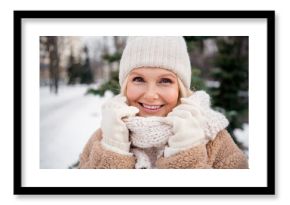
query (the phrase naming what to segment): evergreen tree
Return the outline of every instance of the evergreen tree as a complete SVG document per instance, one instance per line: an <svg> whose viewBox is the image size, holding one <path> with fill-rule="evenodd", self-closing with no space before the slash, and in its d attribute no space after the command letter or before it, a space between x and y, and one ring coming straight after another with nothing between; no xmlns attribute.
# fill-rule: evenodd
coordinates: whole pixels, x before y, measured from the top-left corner
<svg viewBox="0 0 290 205"><path fill-rule="evenodd" d="M230 122L228 129L231 134L235 128L241 128L243 122L248 122L248 53L248 37L225 37L223 38L218 38L217 42L218 44L219 52L214 62L216 67L212 73L213 79L219 82L220 86L216 88L211 88L211 93L213 106L222 109Z"/></svg>
<svg viewBox="0 0 290 205"><path fill-rule="evenodd" d="M93 81L93 75L91 69L89 56L89 52L87 46L85 46L83 50L85 58L83 65L81 66L80 79L80 83L83 84L89 84L93 83L94 79Z"/></svg>
<svg viewBox="0 0 290 205"><path fill-rule="evenodd" d="M104 96L105 92L108 90L112 91L114 95L116 95L120 93L119 76L118 77L119 71L112 71L111 74L111 79L107 82L103 84L97 89L90 88L87 90L87 94L90 94Z"/></svg>
<svg viewBox="0 0 290 205"><path fill-rule="evenodd" d="M119 69L118 71L119 65L119 64L125 44L124 38L116 36L114 36L113 39L115 50L116 51L112 53L106 52L103 54L102 59L107 63L108 63L110 71L110 80L104 83L97 89L89 88L87 92L87 94L91 94L103 96L107 90L108 90L112 91L115 95L119 93L120 93L119 76L118 77ZM117 65L117 69L114 69L113 65L116 63Z"/></svg>
<svg viewBox="0 0 290 205"><path fill-rule="evenodd" d="M67 70L68 76L68 84L75 84L79 83L84 84L89 84L93 82L94 81L93 74L91 68L89 55L88 48L85 46L83 49L84 59L82 63L73 55L72 47L71 50L71 54L69 58L69 65Z"/></svg>
<svg viewBox="0 0 290 205"><path fill-rule="evenodd" d="M207 39L209 37L203 36L184 36L184 38L186 42L188 50L189 56L191 60L191 64L192 64L192 53L198 53L200 56L203 50L203 40ZM206 89L204 81L201 77L202 72L202 68L201 68L194 66L191 65L191 87L192 90L201 90Z"/></svg>
<svg viewBox="0 0 290 205"><path fill-rule="evenodd" d="M73 51L72 51L73 49L71 48L71 53L69 59L69 66L67 70L68 78L68 84L72 85L78 83L79 81L80 72L81 68L81 64L78 62L77 61L73 55Z"/></svg>

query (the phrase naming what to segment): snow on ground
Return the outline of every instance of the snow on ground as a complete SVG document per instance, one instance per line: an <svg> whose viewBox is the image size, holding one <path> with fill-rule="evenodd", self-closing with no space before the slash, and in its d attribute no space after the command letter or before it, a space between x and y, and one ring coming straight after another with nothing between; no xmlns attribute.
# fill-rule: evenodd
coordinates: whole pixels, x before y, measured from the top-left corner
<svg viewBox="0 0 290 205"><path fill-rule="evenodd" d="M84 95L88 87L86 86L63 86L65 87L60 87L58 95L51 94L48 87L41 87L40 90L40 168L66 169L77 161L82 150L85 144L94 131L100 126L101 112L100 108L104 101L112 96L112 93L106 92L105 97L102 97L90 95Z"/></svg>
<svg viewBox="0 0 290 205"><path fill-rule="evenodd" d="M242 129L235 129L233 132L237 140L238 141L243 144L243 146L247 149L243 151L248 155L249 149L249 125L245 123L244 123L242 127Z"/></svg>

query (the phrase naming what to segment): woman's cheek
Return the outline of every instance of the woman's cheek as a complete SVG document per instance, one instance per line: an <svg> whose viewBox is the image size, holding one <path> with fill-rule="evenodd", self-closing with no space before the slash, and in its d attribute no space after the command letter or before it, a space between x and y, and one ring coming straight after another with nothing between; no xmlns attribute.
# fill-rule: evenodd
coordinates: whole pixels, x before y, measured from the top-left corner
<svg viewBox="0 0 290 205"><path fill-rule="evenodd" d="M142 93L142 89L140 87L136 86L128 86L127 88L126 95L130 104L131 104L135 101L140 97Z"/></svg>
<svg viewBox="0 0 290 205"><path fill-rule="evenodd" d="M178 88L173 87L171 88L165 89L162 91L162 95L163 99L167 102L166 103L172 106L176 106L177 105L179 93Z"/></svg>

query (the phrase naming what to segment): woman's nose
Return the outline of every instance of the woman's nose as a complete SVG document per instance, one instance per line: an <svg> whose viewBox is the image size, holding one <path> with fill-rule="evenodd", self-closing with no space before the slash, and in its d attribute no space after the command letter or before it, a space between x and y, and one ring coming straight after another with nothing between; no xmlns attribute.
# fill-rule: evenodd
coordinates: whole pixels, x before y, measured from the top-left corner
<svg viewBox="0 0 290 205"><path fill-rule="evenodd" d="M144 97L149 100L154 100L159 98L158 89L157 90L156 86L148 86L145 92L145 96Z"/></svg>

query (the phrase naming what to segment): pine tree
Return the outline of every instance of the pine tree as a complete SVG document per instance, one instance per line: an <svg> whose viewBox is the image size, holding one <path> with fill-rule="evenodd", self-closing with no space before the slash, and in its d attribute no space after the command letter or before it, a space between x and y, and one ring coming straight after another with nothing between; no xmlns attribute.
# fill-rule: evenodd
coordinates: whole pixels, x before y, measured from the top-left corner
<svg viewBox="0 0 290 205"><path fill-rule="evenodd" d="M79 82L80 71L81 69L81 65L74 56L73 54L73 50L71 47L71 53L69 57L69 65L67 70L68 78L68 84L71 85L75 84Z"/></svg>
<svg viewBox="0 0 290 205"><path fill-rule="evenodd" d="M202 71L203 69L197 65L193 65L193 55L195 54L200 56L203 50L203 40L204 40L210 37L202 36L184 36L184 38L186 42L191 63L191 86L190 86L192 90L201 90L206 89L206 87L204 81L201 76L202 75Z"/></svg>
<svg viewBox="0 0 290 205"><path fill-rule="evenodd" d="M81 66L80 77L80 83L83 84L90 84L94 82L92 81L94 81L92 72L90 64L89 53L88 48L86 45L83 49L84 54L85 58L83 65Z"/></svg>
<svg viewBox="0 0 290 205"><path fill-rule="evenodd" d="M219 47L219 52L214 62L216 67L213 71L212 74L213 79L219 82L220 86L217 88L211 88L211 93L213 106L223 111L230 122L228 129L231 134L235 128L241 128L243 122L248 122L248 53L248 37L223 37L217 39L218 49Z"/></svg>
<svg viewBox="0 0 290 205"><path fill-rule="evenodd" d="M120 93L119 76L118 78L119 68L119 64L122 54L122 52L125 46L125 42L123 37L114 36L113 39L114 46L115 50L113 53L105 52L103 56L102 57L105 62L109 65L110 79L106 82L101 85L98 89L89 88L87 92L87 94L91 94L103 96L107 90L109 90L115 94L115 95L119 93Z"/></svg>
<svg viewBox="0 0 290 205"><path fill-rule="evenodd" d="M90 62L89 53L88 49L85 45L82 52L84 57L83 61L80 60L81 53L78 53L79 56L75 57L73 54L73 48L71 48L71 53L69 57L69 65L67 69L68 79L68 84L75 84L79 83L84 84L89 84L93 83L94 80Z"/></svg>

